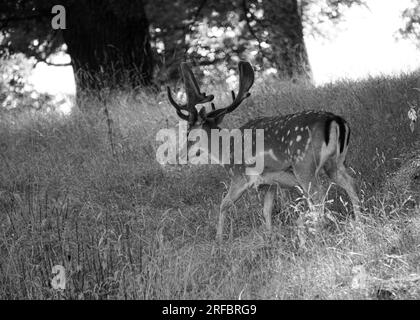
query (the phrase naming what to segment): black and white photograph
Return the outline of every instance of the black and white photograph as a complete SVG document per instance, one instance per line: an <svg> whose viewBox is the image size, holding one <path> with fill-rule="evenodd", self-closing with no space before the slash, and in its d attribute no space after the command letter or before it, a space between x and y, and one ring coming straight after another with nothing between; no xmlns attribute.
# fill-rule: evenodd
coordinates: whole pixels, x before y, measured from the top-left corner
<svg viewBox="0 0 420 320"><path fill-rule="evenodd" d="M324 300L420 300L420 139L420 0L0 0L0 300L110 300L161 301L151 314L188 318L259 315L263 308L257 301Z"/></svg>

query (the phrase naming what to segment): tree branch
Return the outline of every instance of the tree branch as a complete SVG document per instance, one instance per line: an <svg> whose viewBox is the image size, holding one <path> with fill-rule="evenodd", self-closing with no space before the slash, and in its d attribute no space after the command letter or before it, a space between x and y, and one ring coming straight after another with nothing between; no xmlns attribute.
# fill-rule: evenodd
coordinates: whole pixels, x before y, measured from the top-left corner
<svg viewBox="0 0 420 320"><path fill-rule="evenodd" d="M193 17L193 19L190 23L186 25L184 29L184 33L183 37L185 40L187 33L191 33L191 28L197 21L200 14L202 10L206 4L207 0L202 0ZM186 45L184 52L185 56L188 50L188 47ZM185 41L184 42L185 44Z"/></svg>
<svg viewBox="0 0 420 320"><path fill-rule="evenodd" d="M7 27L9 23L13 22L26 21L31 20L35 20L45 18L49 16L49 13L45 12L39 12L37 13L25 16L12 16L4 18L0 18L0 30L5 28Z"/></svg>
<svg viewBox="0 0 420 320"><path fill-rule="evenodd" d="M266 60L271 61L271 59L265 54L264 49L261 44L262 42L251 25L251 22L247 15L248 13L252 14L249 10L246 3L246 0L243 0L242 3L243 8L244 12L245 20L249 31L252 36L257 42L258 44L259 52L263 58L268 59Z"/></svg>
<svg viewBox="0 0 420 320"><path fill-rule="evenodd" d="M35 63L35 67L38 63L42 62L48 65L49 66L64 67L68 66L72 66L72 63L58 63L58 64L47 61L48 58L35 57L35 59L38 61Z"/></svg>
<svg viewBox="0 0 420 320"><path fill-rule="evenodd" d="M200 14L202 10L206 4L207 0L202 0L199 6L196 11L195 16L194 14L193 21L189 24L188 25L188 29L196 23Z"/></svg>

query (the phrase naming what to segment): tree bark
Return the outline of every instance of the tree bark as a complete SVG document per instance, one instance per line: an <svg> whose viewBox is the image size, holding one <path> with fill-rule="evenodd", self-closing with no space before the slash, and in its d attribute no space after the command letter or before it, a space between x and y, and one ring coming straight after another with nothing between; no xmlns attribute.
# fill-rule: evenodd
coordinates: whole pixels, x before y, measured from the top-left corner
<svg viewBox="0 0 420 320"><path fill-rule="evenodd" d="M303 34L303 27L298 5L297 0L263 0L264 15L269 39L271 43L273 61L281 78L297 80L299 79L312 80L312 74Z"/></svg>
<svg viewBox="0 0 420 320"><path fill-rule="evenodd" d="M67 46L68 52L71 57L76 79L77 91L90 90L98 90L102 88L116 88L122 85L128 85L132 87L152 85L153 65L152 51L150 46L149 25L144 9L143 0L87 0L83 1L75 0L63 0L66 10L67 26L63 33L64 40Z"/></svg>

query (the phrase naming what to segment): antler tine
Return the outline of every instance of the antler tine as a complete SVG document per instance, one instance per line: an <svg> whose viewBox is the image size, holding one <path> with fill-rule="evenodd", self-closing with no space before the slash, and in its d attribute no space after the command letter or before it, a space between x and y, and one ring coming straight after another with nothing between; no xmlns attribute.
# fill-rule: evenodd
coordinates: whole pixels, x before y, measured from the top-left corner
<svg viewBox="0 0 420 320"><path fill-rule="evenodd" d="M215 98L212 94L207 96L204 92L200 92L200 88L194 75L187 63L181 63L181 69L184 81L185 88L187 97L187 103L186 108L187 106L188 111L196 117L198 113L195 107L198 103L199 104L210 102Z"/></svg>
<svg viewBox="0 0 420 320"><path fill-rule="evenodd" d="M239 90L237 96L232 90L232 96L233 102L228 107L210 112L207 116L209 118L216 118L231 112L235 110L242 102L244 100L250 96L249 90L252 86L254 82L254 72L252 67L249 62L244 61L240 61L238 65L239 73Z"/></svg>
<svg viewBox="0 0 420 320"><path fill-rule="evenodd" d="M177 114L181 119L188 121L189 117L189 116L182 113L181 110L185 110L188 111L186 105L180 105L175 102L172 96L170 87L168 85L167 88L167 93L169 102L175 107Z"/></svg>
<svg viewBox="0 0 420 320"><path fill-rule="evenodd" d="M213 94L208 96L204 93L205 92L201 93L197 82L192 72L187 63L181 63L181 71L183 79L185 89L187 97L187 103L181 105L175 102L172 96L171 91L169 87L167 87L167 92L169 101L175 108L178 115L181 119L186 120L193 123L197 120L198 114L197 110L195 107L195 105L212 101L214 98ZM181 110L187 111L190 114L185 115Z"/></svg>

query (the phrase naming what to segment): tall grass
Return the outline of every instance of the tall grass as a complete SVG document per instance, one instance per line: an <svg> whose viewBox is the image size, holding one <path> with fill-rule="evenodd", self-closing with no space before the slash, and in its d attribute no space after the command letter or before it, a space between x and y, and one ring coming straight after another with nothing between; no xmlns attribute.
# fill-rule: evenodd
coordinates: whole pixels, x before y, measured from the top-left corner
<svg viewBox="0 0 420 320"><path fill-rule="evenodd" d="M415 156L419 130L410 132L407 116L407 102L417 98L411 88L416 87L418 73L393 78L379 77L356 82L346 81L317 88L267 80L256 84L250 99L226 119L226 127L234 128L254 116L284 114L306 109L329 110L346 117L352 129L348 163L354 170L364 206L364 217L358 225L348 219L348 198L334 186L330 192L331 223L314 239L309 239L305 249L299 248L296 220L305 208L303 202L295 201L295 192L282 192L276 207L273 221L276 237L270 241L265 237L259 198L255 191L249 191L228 217L229 239L221 246L214 241L218 207L228 178L220 167L161 167L155 160L156 130L174 125L177 120L164 95L127 92L108 92L107 117L100 101L85 96L81 101L80 109L92 111L81 113L76 108L71 116L26 114L15 117L1 116L0 128L0 299L206 299L333 299L420 298L416 276L419 272L420 224L418 198L408 189L388 182L388 176L406 163L408 153ZM50 285L53 265L63 265L67 272L67 285L64 291L54 290ZM216 106L227 104L230 98L222 87L215 87ZM111 150L109 125L115 150ZM364 280L355 285L357 277Z"/></svg>

